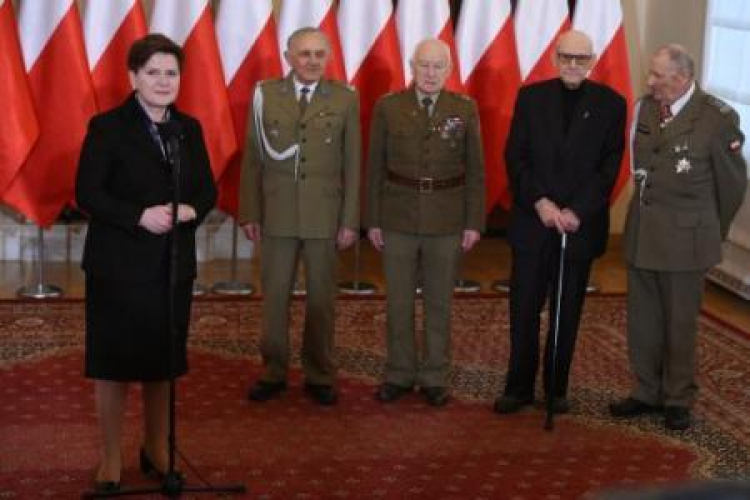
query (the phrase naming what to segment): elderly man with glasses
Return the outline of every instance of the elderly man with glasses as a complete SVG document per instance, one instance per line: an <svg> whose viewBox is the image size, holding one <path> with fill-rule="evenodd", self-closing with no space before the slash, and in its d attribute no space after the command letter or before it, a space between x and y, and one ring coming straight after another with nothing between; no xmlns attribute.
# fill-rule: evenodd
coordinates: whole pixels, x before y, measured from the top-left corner
<svg viewBox="0 0 750 500"><path fill-rule="evenodd" d="M558 38L554 62L560 76L520 88L505 153L513 199L508 237L512 250L512 263L510 296L511 352L505 388L495 403L494 410L501 414L514 413L534 402L536 377L538 369L540 317L545 301L550 298L550 318L559 316L556 356L552 352L552 319L544 356L544 391L553 399L552 410L561 414L570 410L567 395L569 374L583 302L593 259L604 253L609 231L608 201L620 168L625 141L626 100L608 87L587 80L587 76L595 61L591 40L581 31L568 31ZM562 234L567 239L562 290L557 290ZM551 381L553 358L555 381Z"/></svg>

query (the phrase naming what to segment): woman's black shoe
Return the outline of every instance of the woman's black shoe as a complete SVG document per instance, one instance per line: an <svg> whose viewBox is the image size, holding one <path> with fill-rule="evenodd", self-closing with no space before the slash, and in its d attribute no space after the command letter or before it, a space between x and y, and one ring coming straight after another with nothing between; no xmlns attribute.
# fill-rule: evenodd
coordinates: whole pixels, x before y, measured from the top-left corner
<svg viewBox="0 0 750 500"><path fill-rule="evenodd" d="M162 482L166 479L166 473L159 470L153 463L146 453L144 448L140 448L139 463L141 472L147 477L154 480ZM178 480L182 481L184 478L183 474L179 471L175 471L175 474Z"/></svg>
<svg viewBox="0 0 750 500"><path fill-rule="evenodd" d="M105 493L111 493L116 492L120 490L121 484L119 481L94 481L94 493L100 494Z"/></svg>

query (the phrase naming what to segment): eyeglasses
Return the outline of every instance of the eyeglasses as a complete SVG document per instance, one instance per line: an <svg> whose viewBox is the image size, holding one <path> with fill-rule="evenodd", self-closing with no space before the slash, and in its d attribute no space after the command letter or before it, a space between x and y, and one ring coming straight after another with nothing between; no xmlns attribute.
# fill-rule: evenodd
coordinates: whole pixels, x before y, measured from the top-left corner
<svg viewBox="0 0 750 500"><path fill-rule="evenodd" d="M593 56L592 54L576 54L561 52L558 51L557 54L558 59L561 63L566 65L570 64L574 62L578 65L584 65L588 63L592 60Z"/></svg>

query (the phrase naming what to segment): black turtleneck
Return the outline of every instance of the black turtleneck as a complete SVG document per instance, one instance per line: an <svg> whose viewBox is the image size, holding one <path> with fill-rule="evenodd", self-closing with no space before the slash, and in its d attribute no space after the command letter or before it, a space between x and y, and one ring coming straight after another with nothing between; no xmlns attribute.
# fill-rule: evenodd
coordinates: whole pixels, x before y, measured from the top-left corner
<svg viewBox="0 0 750 500"><path fill-rule="evenodd" d="M564 129L566 133L572 120L573 114L580 99L583 94L583 91L586 81L582 82L577 88L573 89L566 87L560 79L560 84L562 97L563 119Z"/></svg>

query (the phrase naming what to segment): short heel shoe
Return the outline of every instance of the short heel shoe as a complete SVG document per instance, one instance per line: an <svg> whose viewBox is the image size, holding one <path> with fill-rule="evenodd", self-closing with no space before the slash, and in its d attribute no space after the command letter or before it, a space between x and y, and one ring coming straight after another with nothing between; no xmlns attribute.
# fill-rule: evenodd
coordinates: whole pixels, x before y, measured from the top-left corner
<svg viewBox="0 0 750 500"><path fill-rule="evenodd" d="M141 472L148 478L158 481L164 481L166 478L166 472L163 472L157 468L148 456L144 448L140 448L139 463ZM179 471L175 471L177 478L181 480L184 479L183 474Z"/></svg>

